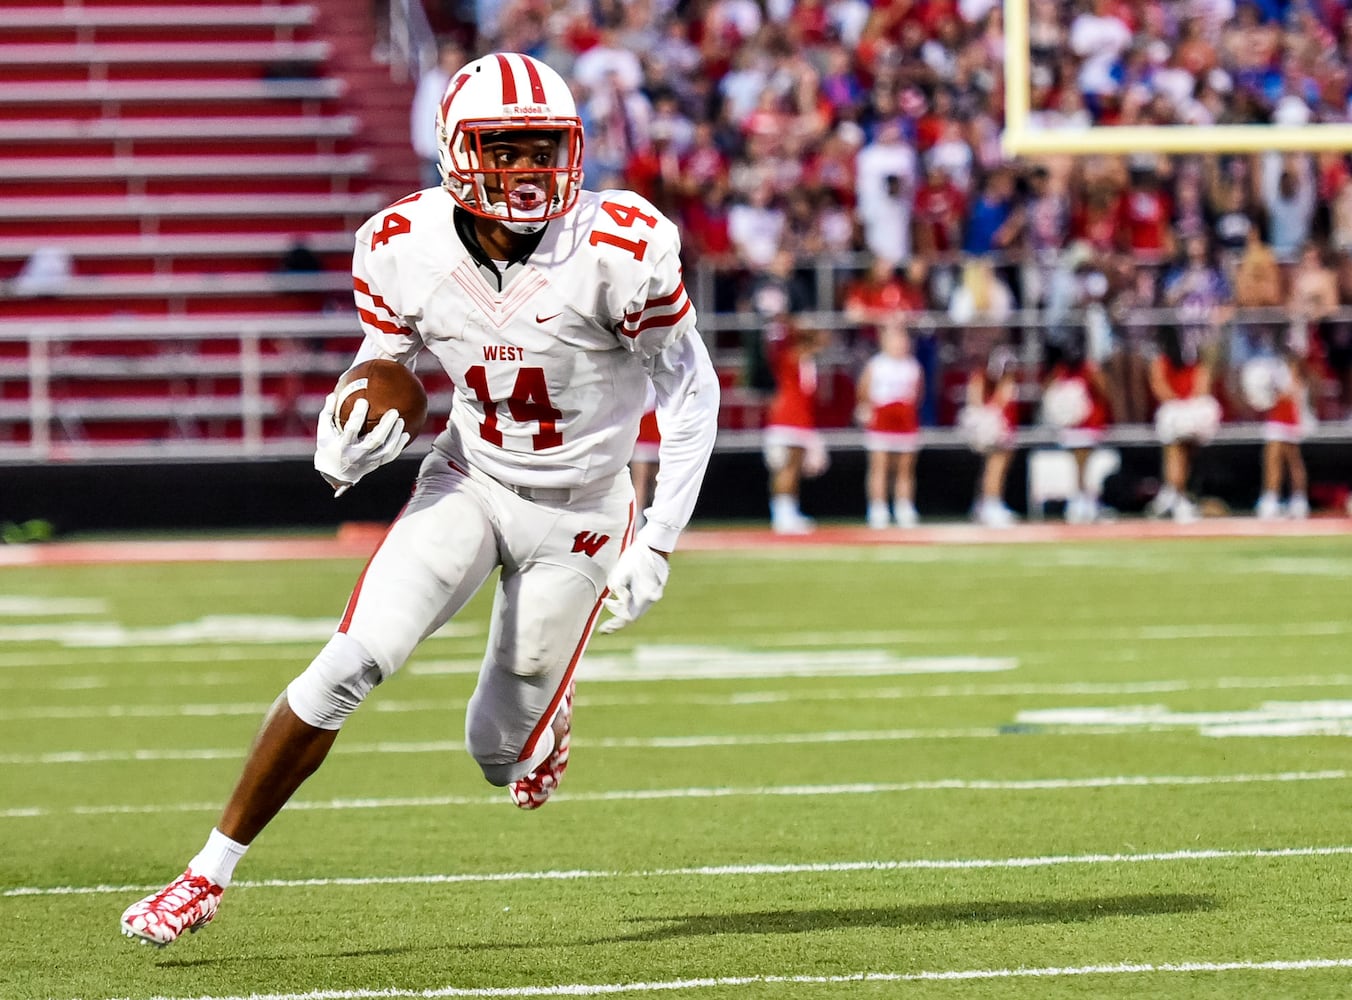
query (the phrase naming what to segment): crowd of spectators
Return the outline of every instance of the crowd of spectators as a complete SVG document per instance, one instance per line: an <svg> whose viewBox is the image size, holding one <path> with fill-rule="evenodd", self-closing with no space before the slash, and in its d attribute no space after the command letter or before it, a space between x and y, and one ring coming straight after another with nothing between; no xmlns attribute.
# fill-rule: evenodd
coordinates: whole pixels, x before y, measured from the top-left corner
<svg viewBox="0 0 1352 1000"><path fill-rule="evenodd" d="M881 310L929 315L915 348L927 374L926 425L954 420L945 394L996 347L1011 344L1032 367L1043 365L1065 329L1083 331L1090 355L1108 373L1114 422L1146 422L1152 409L1147 373L1157 310L1173 310L1224 372L1264 350L1296 351L1320 377L1315 407L1324 420L1352 416L1352 326L1338 310L1352 299L1352 171L1344 153L1165 156L1149 154L1008 160L1001 150L1004 32L999 0L481 0L430 6L435 26L471 49L523 50L558 68L573 85L586 128L588 187L621 186L641 192L681 224L690 266L718 269L717 306L723 311L843 311L848 321L833 352L840 364L862 366ZM1031 122L1042 129L1124 124L1344 123L1350 119L1352 10L1340 0L1030 0ZM1228 418L1249 419L1241 392L1220 392ZM823 302L813 269L832 266L833 301ZM744 378L755 385L758 360L753 342Z"/></svg>

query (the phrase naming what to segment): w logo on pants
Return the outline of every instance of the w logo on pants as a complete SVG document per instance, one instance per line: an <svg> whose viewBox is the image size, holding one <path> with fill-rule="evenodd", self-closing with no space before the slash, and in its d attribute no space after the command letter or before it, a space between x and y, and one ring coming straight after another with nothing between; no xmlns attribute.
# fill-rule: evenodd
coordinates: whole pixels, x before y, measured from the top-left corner
<svg viewBox="0 0 1352 1000"><path fill-rule="evenodd" d="M572 552L577 553L584 553L590 557L595 557L596 553L609 541L609 535L585 531L581 531L575 535Z"/></svg>

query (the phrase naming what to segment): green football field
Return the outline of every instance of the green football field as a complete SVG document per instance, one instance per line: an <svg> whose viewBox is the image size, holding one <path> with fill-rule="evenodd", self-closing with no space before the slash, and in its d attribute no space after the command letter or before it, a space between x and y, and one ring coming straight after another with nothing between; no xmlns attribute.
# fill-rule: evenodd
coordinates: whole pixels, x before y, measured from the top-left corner
<svg viewBox="0 0 1352 1000"><path fill-rule="evenodd" d="M121 909L179 873L210 831L264 710L325 639L361 566L350 560L56 566L0 569L0 1000L617 996L752 998L1352 997L1352 537L956 546L771 547L736 553L678 553L666 599L634 628L593 640L579 681L571 765L562 791L540 812L523 813L484 781L462 746L464 709L484 640L485 594L354 715L325 766L253 846L212 925L162 951L132 944L117 932Z"/></svg>

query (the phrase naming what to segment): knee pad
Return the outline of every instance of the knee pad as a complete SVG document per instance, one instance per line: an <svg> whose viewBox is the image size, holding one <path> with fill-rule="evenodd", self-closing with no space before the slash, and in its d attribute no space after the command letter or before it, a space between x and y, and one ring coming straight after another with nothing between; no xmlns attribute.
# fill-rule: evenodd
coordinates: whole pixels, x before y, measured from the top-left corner
<svg viewBox="0 0 1352 1000"><path fill-rule="evenodd" d="M304 671L288 685L286 692L290 708L301 720L317 728L338 731L346 719L383 678L377 663L360 643L342 632L334 635Z"/></svg>

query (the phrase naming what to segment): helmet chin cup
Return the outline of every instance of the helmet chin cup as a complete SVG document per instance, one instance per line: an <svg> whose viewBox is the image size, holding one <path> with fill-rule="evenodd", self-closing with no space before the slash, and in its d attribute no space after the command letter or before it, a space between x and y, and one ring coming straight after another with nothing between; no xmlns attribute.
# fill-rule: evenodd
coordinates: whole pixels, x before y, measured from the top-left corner
<svg viewBox="0 0 1352 1000"><path fill-rule="evenodd" d="M547 205L542 205L531 213L539 218L523 217L519 209L516 213L511 212L506 205L498 202L489 202L485 199L486 207L474 213L499 224L509 231L518 235L529 235L537 233L542 230L553 215L547 212Z"/></svg>

